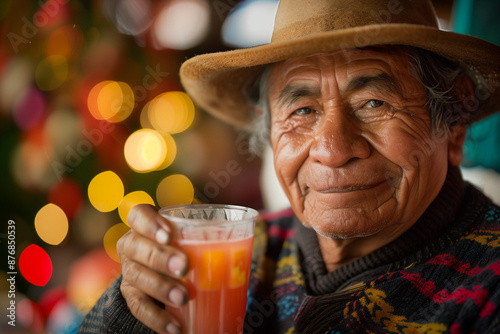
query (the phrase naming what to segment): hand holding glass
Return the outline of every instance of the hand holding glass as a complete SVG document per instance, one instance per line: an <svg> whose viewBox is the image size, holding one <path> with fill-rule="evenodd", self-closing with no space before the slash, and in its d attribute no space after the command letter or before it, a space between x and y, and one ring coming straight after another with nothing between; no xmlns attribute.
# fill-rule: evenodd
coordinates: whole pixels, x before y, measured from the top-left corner
<svg viewBox="0 0 500 334"><path fill-rule="evenodd" d="M169 220L176 229L173 244L178 246L188 255L190 268L183 280L190 291L190 299L186 305L180 308L180 318L189 334L237 334L242 333L246 306L248 282L252 252L255 223L258 214L256 210L240 206L224 205L200 205L175 206L161 209L159 213Z"/></svg>

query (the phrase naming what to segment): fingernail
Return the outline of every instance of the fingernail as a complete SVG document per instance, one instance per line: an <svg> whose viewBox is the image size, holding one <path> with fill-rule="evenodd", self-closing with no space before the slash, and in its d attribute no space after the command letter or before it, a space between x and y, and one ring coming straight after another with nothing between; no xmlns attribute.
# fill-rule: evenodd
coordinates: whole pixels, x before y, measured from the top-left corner
<svg viewBox="0 0 500 334"><path fill-rule="evenodd" d="M158 243L163 244L168 244L169 240L169 236L166 231L160 228L157 232L156 231L155 237Z"/></svg>
<svg viewBox="0 0 500 334"><path fill-rule="evenodd" d="M166 327L166 331L171 334L180 334L181 332L180 328L175 324L173 323L169 323Z"/></svg>
<svg viewBox="0 0 500 334"><path fill-rule="evenodd" d="M186 266L185 262L181 257L177 255L173 255L169 260L167 266L168 264L168 267L169 271L180 277L184 276L186 270Z"/></svg>
<svg viewBox="0 0 500 334"><path fill-rule="evenodd" d="M169 293L169 300L173 303L178 306L181 306L185 304L187 300L187 299L183 291L180 289L176 287L175 287L171 289Z"/></svg>

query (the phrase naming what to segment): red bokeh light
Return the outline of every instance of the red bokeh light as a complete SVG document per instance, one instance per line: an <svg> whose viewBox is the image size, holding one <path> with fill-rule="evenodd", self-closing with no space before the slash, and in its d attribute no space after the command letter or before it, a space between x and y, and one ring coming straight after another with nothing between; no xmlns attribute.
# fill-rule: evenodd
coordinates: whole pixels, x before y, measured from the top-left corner
<svg viewBox="0 0 500 334"><path fill-rule="evenodd" d="M44 249L39 246L32 244L25 249L21 254L19 260L19 268L24 278L29 282L34 285L41 286L45 286L51 278L52 272L52 262L49 256Z"/></svg>
<svg viewBox="0 0 500 334"><path fill-rule="evenodd" d="M39 333L43 332L44 324L44 320L41 309L38 304L27 298L23 298L18 304L18 318L21 324L32 333Z"/></svg>
<svg viewBox="0 0 500 334"><path fill-rule="evenodd" d="M54 204L60 207L64 212L69 219L74 219L80 211L82 207L83 199L82 191L78 184L74 181L70 179L64 179L59 182L55 184L50 190L48 197L49 202Z"/></svg>

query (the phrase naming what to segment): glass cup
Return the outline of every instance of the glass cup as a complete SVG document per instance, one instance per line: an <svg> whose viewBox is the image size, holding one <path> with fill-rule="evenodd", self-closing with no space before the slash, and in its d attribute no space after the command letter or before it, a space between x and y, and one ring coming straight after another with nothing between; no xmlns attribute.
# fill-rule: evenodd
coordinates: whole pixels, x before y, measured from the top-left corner
<svg viewBox="0 0 500 334"><path fill-rule="evenodd" d="M242 334L246 306L248 283L252 252L255 223L258 215L256 210L240 206L228 205L196 204L192 205L167 207L158 212L170 221L175 229L173 240L173 244L181 248L187 255L189 259L189 269L182 281L189 288L190 298L186 305L176 310L169 308L182 322L188 334Z"/></svg>

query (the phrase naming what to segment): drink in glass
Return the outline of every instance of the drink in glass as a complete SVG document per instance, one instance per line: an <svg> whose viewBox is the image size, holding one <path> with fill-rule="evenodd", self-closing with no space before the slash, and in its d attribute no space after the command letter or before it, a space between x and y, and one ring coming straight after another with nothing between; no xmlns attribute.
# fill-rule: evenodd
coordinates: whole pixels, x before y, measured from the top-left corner
<svg viewBox="0 0 500 334"><path fill-rule="evenodd" d="M160 210L160 214L164 216L172 223L176 230L173 242L183 250L189 258L190 268L183 281L190 291L190 299L186 305L180 308L180 319L187 329L187 333L198 334L240 334L243 330L243 320L245 316L248 282L251 260L255 222L258 214L256 210L239 206L223 205L201 205L196 205L169 207Z"/></svg>

